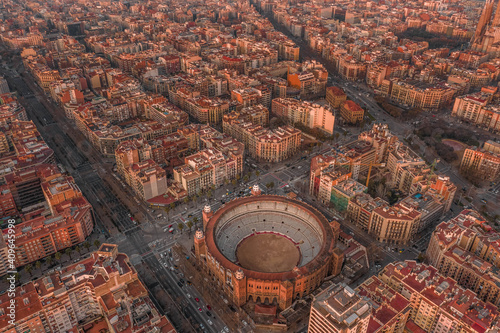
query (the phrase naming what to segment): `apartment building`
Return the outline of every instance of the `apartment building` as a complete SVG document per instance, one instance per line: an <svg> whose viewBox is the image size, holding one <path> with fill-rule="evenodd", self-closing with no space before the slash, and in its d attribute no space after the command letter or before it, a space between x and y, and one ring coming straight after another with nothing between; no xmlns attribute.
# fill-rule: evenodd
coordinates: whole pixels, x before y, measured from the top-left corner
<svg viewBox="0 0 500 333"><path fill-rule="evenodd" d="M301 101L291 98L277 98L272 100L272 113L285 119L288 123L293 124L299 123L312 129L317 128L331 135L333 134L335 121L335 112L328 106L324 106L314 103L305 101Z"/></svg>
<svg viewBox="0 0 500 333"><path fill-rule="evenodd" d="M308 333L363 333L367 332L372 310L371 305L368 300L361 296L355 291L345 284L337 284L330 287L313 297L310 315Z"/></svg>
<svg viewBox="0 0 500 333"><path fill-rule="evenodd" d="M93 232L93 224L92 207L84 197L72 177L61 175L56 165L49 165L45 164L23 171L10 174L5 176L6 186L3 199L15 202L15 208L10 206L10 214L21 219L14 227L16 240L15 259L16 267L23 266L83 242ZM0 258L7 258L8 248L3 238L0 243ZM7 270L8 264L0 266L2 275Z"/></svg>
<svg viewBox="0 0 500 333"><path fill-rule="evenodd" d="M174 168L174 180L180 184L187 192L187 196L192 196L209 189L213 187L218 187L224 184L224 182L234 179L237 175L241 176L243 165L242 158L238 159L215 148L205 148L192 155L185 157L184 162L186 164ZM243 156L242 152L237 156Z"/></svg>
<svg viewBox="0 0 500 333"><path fill-rule="evenodd" d="M397 245L406 244L414 237L420 225L422 213L407 203L400 202L388 207L383 205L373 209L368 232L380 242Z"/></svg>
<svg viewBox="0 0 500 333"><path fill-rule="evenodd" d="M326 101L335 109L339 109L342 103L347 100L347 96L345 93L341 88L335 86L331 86L326 88Z"/></svg>
<svg viewBox="0 0 500 333"><path fill-rule="evenodd" d="M465 174L469 174L479 178L479 179L493 181L500 177L500 144L496 143L492 141L488 141L482 148L467 148L463 155L460 167L461 172Z"/></svg>
<svg viewBox="0 0 500 333"><path fill-rule="evenodd" d="M297 89L300 95L301 99L311 99L325 96L326 92L326 86L328 77L328 73L324 67L319 63L314 61L304 62L300 64L296 63L291 63L288 69L287 79L289 87Z"/></svg>
<svg viewBox="0 0 500 333"><path fill-rule="evenodd" d="M481 92L457 97L453 106L452 115L471 123L475 124L488 130L494 132L500 132L500 109L494 104L490 104L492 97L489 93Z"/></svg>
<svg viewBox="0 0 500 333"><path fill-rule="evenodd" d="M500 265L500 246L498 242L498 234L485 220L478 212L471 210L464 210L457 216L438 225L432 234L426 254L430 263L438 269L440 273L456 280L462 287L467 288L477 293L478 297L484 301L490 302L496 305L500 305L500 276L498 272Z"/></svg>
<svg viewBox="0 0 500 333"><path fill-rule="evenodd" d="M34 78L36 83L43 89L47 92L49 91L50 84L55 81L60 80L60 75L59 71L50 68L46 65L45 60L40 57L30 57L22 59L24 64L25 64L25 68L29 71Z"/></svg>
<svg viewBox="0 0 500 333"><path fill-rule="evenodd" d="M146 118L153 120L170 128L169 131L170 133L176 131L183 126L189 124L189 118L188 114L180 109L174 105L167 102L163 102L161 103L157 103L150 105L146 103L144 115L145 113Z"/></svg>
<svg viewBox="0 0 500 333"><path fill-rule="evenodd" d="M412 107L417 107L425 110L434 111L444 107L452 103L453 98L457 91L445 83L439 83L431 84L424 82L395 79L391 79L389 97L395 102Z"/></svg>
<svg viewBox="0 0 500 333"><path fill-rule="evenodd" d="M367 64L363 62L357 61L352 55L346 54L342 54L336 61L336 65L338 73L342 76L343 79L354 81L365 78L367 71Z"/></svg>
<svg viewBox="0 0 500 333"><path fill-rule="evenodd" d="M98 250L94 252L87 258L41 277L16 288L15 293L16 314L13 325L6 319L0 320L0 333L27 332L52 332L56 333L97 332L111 331L116 332L132 331L139 333L162 332L174 333L175 329L165 316L161 315L149 297L147 289L139 280L137 273L126 255L118 252L118 246L113 244L102 244ZM11 297L5 292L0 298L0 316L10 313L9 306Z"/></svg>
<svg viewBox="0 0 500 333"><path fill-rule="evenodd" d="M131 124L126 124L122 126L114 125L104 117L104 118L99 117L96 108L85 106L77 109L74 113L75 124L78 128L89 140L94 147L105 156L114 156L116 150L120 144L125 141L141 138L148 140L155 139L168 134L172 132L177 125L173 126L170 122L164 123L160 123L153 120L137 121Z"/></svg>
<svg viewBox="0 0 500 333"><path fill-rule="evenodd" d="M310 194L317 197L321 193L331 193L331 181L321 179L333 171L338 171L344 174L349 173L349 177L357 180L361 174L367 174L370 164L386 162L389 147L395 142L397 142L397 138L390 133L386 125L379 125L375 124L371 130L364 132L359 135L357 140L343 146L331 150L323 154L313 157L311 161L310 176ZM326 176L335 180L337 176ZM326 201L326 195L321 197Z"/></svg>
<svg viewBox="0 0 500 333"><path fill-rule="evenodd" d="M371 305L372 310L367 332L374 333L401 333L405 332L405 328L412 310L410 301L401 294L381 281L377 276L371 276L355 289L360 297L368 298Z"/></svg>
<svg viewBox="0 0 500 333"><path fill-rule="evenodd" d="M391 181L394 185L394 187L406 193L409 193L411 186L420 179L416 176L423 167L427 167L425 161L409 147L401 142L398 141L388 148L387 162L386 166L391 177Z"/></svg>
<svg viewBox="0 0 500 333"><path fill-rule="evenodd" d="M491 303L481 301L473 291L462 288L453 278L442 276L435 267L411 261L390 263L380 272L378 278L389 287L399 293L410 302L411 312L405 330L411 332L449 332L454 331L472 333L485 332L491 329L493 333L498 323L498 308Z"/></svg>
<svg viewBox="0 0 500 333"><path fill-rule="evenodd" d="M346 180L339 182L336 185L332 185L330 203L331 201L337 211L342 212L346 211L348 206L351 199L360 194L366 192L367 187L363 185L352 179L346 179Z"/></svg>
<svg viewBox="0 0 500 333"><path fill-rule="evenodd" d="M408 196L395 205L397 209L392 210L387 202L379 198L373 198L366 194L359 194L353 197L348 203L346 214L350 221L364 230L382 239L395 241L399 243L404 242L408 242L415 233L418 233L430 227L440 220L450 209L456 190L456 186L450 181L448 177L433 175L428 175L413 187ZM386 229L397 228L400 222L405 224L404 233L408 239L393 239L392 237L386 238L382 235L395 234L399 231ZM406 232L408 228L413 228L408 234ZM419 214L409 214L414 211ZM379 215L383 214L383 218Z"/></svg>
<svg viewBox="0 0 500 333"><path fill-rule="evenodd" d="M363 132L358 136L358 140L367 142L374 148L376 153L375 158L376 163L381 163L386 162L388 158L389 148L398 142L398 137L391 133L387 124L374 124L370 130Z"/></svg>
<svg viewBox="0 0 500 333"><path fill-rule="evenodd" d="M242 120L246 122L251 122L252 124L259 125L263 127L269 127L269 110L265 107L259 104L249 107L245 107L238 111L233 111L224 115L223 118L223 127L227 124L232 120L236 120L237 119Z"/></svg>
<svg viewBox="0 0 500 333"><path fill-rule="evenodd" d="M20 171L37 165L54 163L55 160L54 151L46 144L32 121L20 121L16 119L9 125L9 130L4 132L3 150L7 153L1 158L4 165L2 173L10 173L14 171Z"/></svg>
<svg viewBox="0 0 500 333"><path fill-rule="evenodd" d="M185 106L184 110L190 115L202 123L213 124L220 124L222 120L222 116L229 111L229 103L227 100L223 100L219 98L209 98L201 96L196 98L189 98L185 100Z"/></svg>
<svg viewBox="0 0 500 333"><path fill-rule="evenodd" d="M245 145L245 149L251 157L261 161L270 162L279 162L291 157L297 153L301 145L301 131L289 126L279 127L274 130L268 130L259 125L253 124L242 119L233 119L228 117L224 118L223 127L224 133L229 135Z"/></svg>
<svg viewBox="0 0 500 333"><path fill-rule="evenodd" d="M366 193L362 193L355 196L349 201L347 208L346 215L350 222L354 224L363 230L368 232L370 229L373 211L378 208L384 208L389 207L389 203L379 197L375 198Z"/></svg>
<svg viewBox="0 0 500 333"><path fill-rule="evenodd" d="M125 180L129 180L129 184L137 195L145 201L164 194L167 190L167 179L165 170L159 166L156 162L151 159L147 159L140 162L132 164L124 171L129 174L125 176Z"/></svg>
<svg viewBox="0 0 500 333"><path fill-rule="evenodd" d="M381 86L384 79L385 79L389 76L391 72L391 68L389 64L385 63L381 63L375 62L377 63L370 63L367 68L366 77L366 81L367 85L373 88L377 88Z"/></svg>
<svg viewBox="0 0 500 333"><path fill-rule="evenodd" d="M261 100L261 95L260 95L258 90L250 87L251 88L236 89L231 91L231 99L236 101L245 107L248 107L259 104Z"/></svg>
<svg viewBox="0 0 500 333"><path fill-rule="evenodd" d="M0 94L0 126L7 128L16 120L24 121L28 121L27 113L25 109L17 100L16 96L12 93L7 93L3 94Z"/></svg>
<svg viewBox="0 0 500 333"><path fill-rule="evenodd" d="M350 100L345 100L347 101L342 102L340 106L340 114L346 124L359 124L363 121L364 117L364 109L362 108L356 103Z"/></svg>
<svg viewBox="0 0 500 333"><path fill-rule="evenodd" d="M313 179L319 182L318 186L314 188L313 192L319 201L325 204L332 202L333 187L337 185L342 182L346 181L351 175L351 173L344 169L336 170L333 166L329 166L326 168L318 170L318 175ZM334 197L337 198L337 196Z"/></svg>

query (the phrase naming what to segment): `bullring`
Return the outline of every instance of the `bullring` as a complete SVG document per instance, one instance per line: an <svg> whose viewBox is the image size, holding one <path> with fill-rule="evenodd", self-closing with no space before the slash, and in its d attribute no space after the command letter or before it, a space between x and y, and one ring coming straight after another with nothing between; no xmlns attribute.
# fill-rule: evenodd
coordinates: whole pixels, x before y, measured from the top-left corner
<svg viewBox="0 0 500 333"><path fill-rule="evenodd" d="M236 304L241 306L250 300L260 303L275 303L282 309L287 308L296 299L308 294L321 284L326 276L330 275L332 256L337 236L334 228L323 215L315 209L304 202L274 195L260 195L258 188L254 188L252 196L234 200L226 204L214 213L206 206L203 213L204 231L197 231L195 237L195 250L197 258L206 268L213 280Z"/></svg>

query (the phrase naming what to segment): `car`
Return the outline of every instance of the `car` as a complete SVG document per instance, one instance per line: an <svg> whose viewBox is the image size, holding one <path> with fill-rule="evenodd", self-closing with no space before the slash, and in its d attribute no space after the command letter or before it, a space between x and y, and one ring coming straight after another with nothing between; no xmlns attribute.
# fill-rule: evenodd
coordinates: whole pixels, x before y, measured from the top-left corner
<svg viewBox="0 0 500 333"><path fill-rule="evenodd" d="M211 310L211 306L210 305L206 305L206 308L209 310Z"/></svg>
<svg viewBox="0 0 500 333"><path fill-rule="evenodd" d="M202 308L200 307L198 307L198 309L201 313L202 312Z"/></svg>
<svg viewBox="0 0 500 333"><path fill-rule="evenodd" d="M186 296L189 298L191 298L191 295L188 293Z"/></svg>
<svg viewBox="0 0 500 333"><path fill-rule="evenodd" d="M210 311L206 311L207 316L211 317L212 315Z"/></svg>
<svg viewBox="0 0 500 333"><path fill-rule="evenodd" d="M211 325L213 324L211 320L207 320L207 322L210 326Z"/></svg>
<svg viewBox="0 0 500 333"><path fill-rule="evenodd" d="M173 268L178 269L178 266L176 265L173 266L175 267Z"/></svg>
<svg viewBox="0 0 500 333"><path fill-rule="evenodd" d="M192 282L188 280L189 281L186 281L188 285L192 285Z"/></svg>
<svg viewBox="0 0 500 333"><path fill-rule="evenodd" d="M183 285L180 281L176 284L178 284L178 286L182 288L183 286Z"/></svg>
<svg viewBox="0 0 500 333"><path fill-rule="evenodd" d="M184 279L181 278L179 281L182 283L186 282L184 280Z"/></svg>
<svg viewBox="0 0 500 333"><path fill-rule="evenodd" d="M195 298L195 301L198 302L200 301L199 298Z"/></svg>

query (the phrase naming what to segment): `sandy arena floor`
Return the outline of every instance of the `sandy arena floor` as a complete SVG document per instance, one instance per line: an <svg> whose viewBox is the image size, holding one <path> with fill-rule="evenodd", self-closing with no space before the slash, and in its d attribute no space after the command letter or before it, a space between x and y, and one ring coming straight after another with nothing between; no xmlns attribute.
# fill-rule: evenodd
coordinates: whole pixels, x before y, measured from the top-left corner
<svg viewBox="0 0 500 333"><path fill-rule="evenodd" d="M289 271L295 267L299 261L300 257L300 251L290 240L282 236L271 234L257 234L245 239L238 247L236 255L240 265L244 268L261 272L273 273Z"/></svg>

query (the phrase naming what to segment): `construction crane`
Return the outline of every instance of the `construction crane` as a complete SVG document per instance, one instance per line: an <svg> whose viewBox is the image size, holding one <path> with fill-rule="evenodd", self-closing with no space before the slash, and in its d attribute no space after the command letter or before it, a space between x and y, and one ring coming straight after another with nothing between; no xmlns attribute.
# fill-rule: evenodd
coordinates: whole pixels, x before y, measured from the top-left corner
<svg viewBox="0 0 500 333"><path fill-rule="evenodd" d="M435 168L436 166L440 161L440 159L434 159L433 163L430 166L431 170L430 168L430 174L433 175L434 173Z"/></svg>
<svg viewBox="0 0 500 333"><path fill-rule="evenodd" d="M354 163L351 161L349 161L351 162L339 164L341 165L345 165L349 164L351 171L354 165L355 166L367 166L369 167L368 172L366 183L366 187L368 187L370 179L372 168L373 167L384 167L387 165L384 163L376 163L372 162L368 163L362 163L358 162Z"/></svg>

